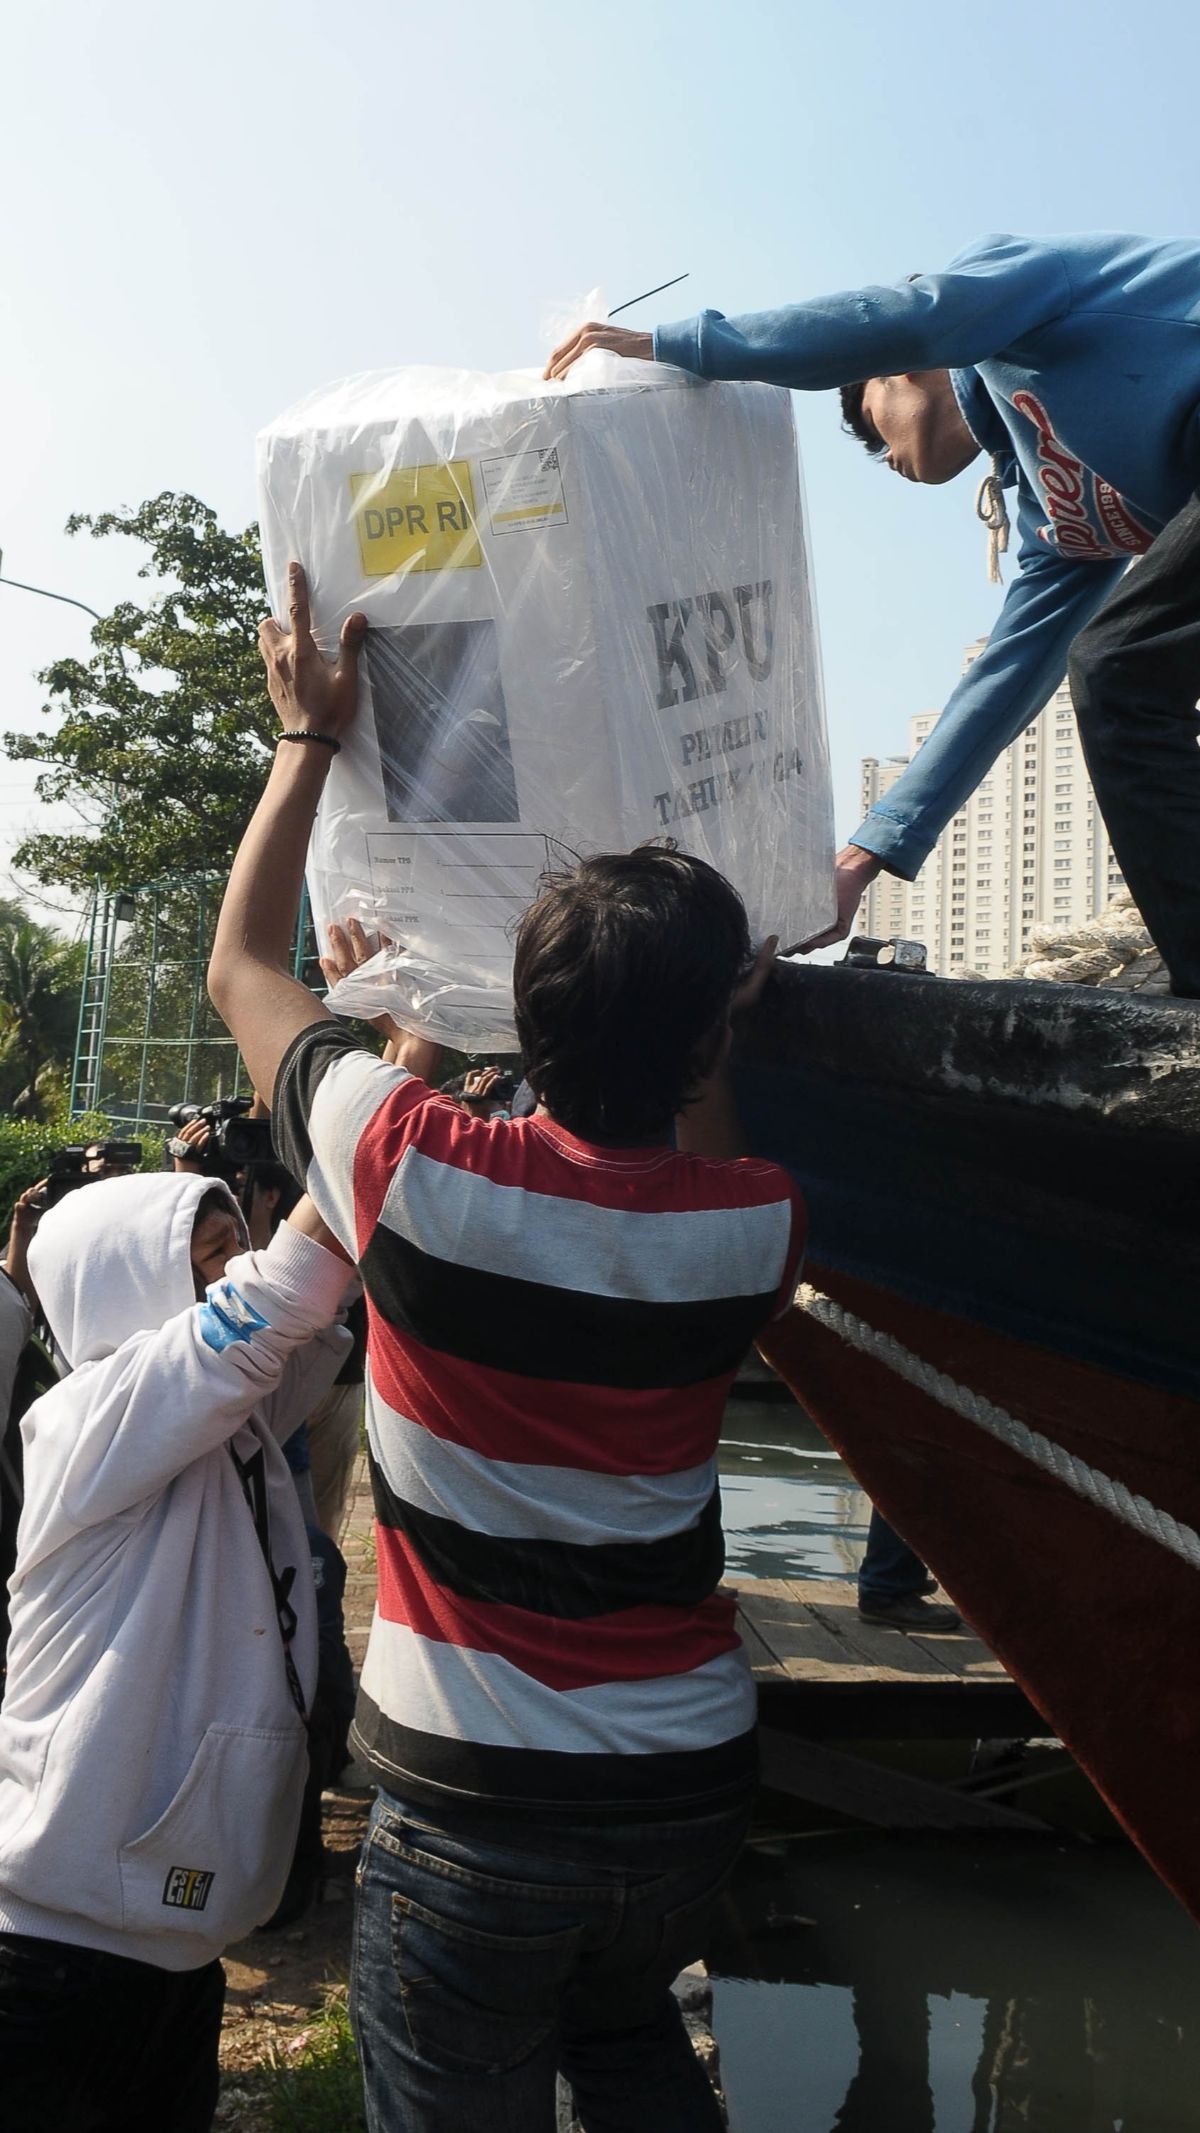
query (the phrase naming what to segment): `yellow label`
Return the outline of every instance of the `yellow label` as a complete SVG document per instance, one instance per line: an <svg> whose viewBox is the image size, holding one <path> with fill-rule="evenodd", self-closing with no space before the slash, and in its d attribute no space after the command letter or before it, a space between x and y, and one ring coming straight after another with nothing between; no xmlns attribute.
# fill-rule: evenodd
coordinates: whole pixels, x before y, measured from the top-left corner
<svg viewBox="0 0 1200 2133"><path fill-rule="evenodd" d="M363 572L368 577L386 576L398 571L434 571L480 567L482 554L475 525L474 493L469 462L459 460L371 474L352 474L350 479Z"/></svg>

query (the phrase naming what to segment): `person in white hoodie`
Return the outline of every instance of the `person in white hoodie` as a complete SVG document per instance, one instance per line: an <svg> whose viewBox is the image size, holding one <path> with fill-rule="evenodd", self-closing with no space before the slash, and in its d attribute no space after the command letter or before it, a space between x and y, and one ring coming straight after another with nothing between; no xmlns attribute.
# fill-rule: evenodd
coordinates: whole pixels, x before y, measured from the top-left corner
<svg viewBox="0 0 1200 2133"><path fill-rule="evenodd" d="M278 1440L337 1372L350 1338L334 1321L350 1271L306 1198L263 1252L247 1251L243 1219L228 1188L206 1177L166 1176L117 1179L69 1196L43 1219L30 1256L37 1293L72 1374L30 1408L23 1425L26 1490L13 1577L8 1687L0 1719L0 2127L85 2133L206 2133L214 2115L224 1978L218 1955L277 1906L292 1854L306 1771L306 1714L316 1675L315 1605L304 1524Z"/></svg>

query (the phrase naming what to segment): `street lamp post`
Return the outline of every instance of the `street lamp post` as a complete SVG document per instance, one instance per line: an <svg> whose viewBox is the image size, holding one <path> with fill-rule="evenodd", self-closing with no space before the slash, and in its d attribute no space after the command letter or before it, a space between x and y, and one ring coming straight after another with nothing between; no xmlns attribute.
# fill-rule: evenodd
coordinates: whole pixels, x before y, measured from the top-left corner
<svg viewBox="0 0 1200 2133"><path fill-rule="evenodd" d="M80 1081L80 1056L85 1035L88 1041L88 1053L85 1077L89 1107L94 1100L98 1085L104 1021L103 995L107 987L109 963L112 949L111 898L105 893L101 906L101 887L97 878L94 894L92 923L88 943L87 965L81 994L70 1102L73 1110ZM105 618L89 605L75 598L2 575L3 550L0 548L0 584L76 607L101 623ZM96 912L102 910L98 969L94 957ZM99 979L101 997L95 1002L89 1002L89 989L96 986ZM88 1016L89 1005L95 1006L95 1014ZM124 648L118 648L124 666Z"/></svg>
<svg viewBox="0 0 1200 2133"><path fill-rule="evenodd" d="M47 597L65 604L73 605L92 616L95 621L102 621L104 617L85 603L77 599L20 581L14 580L0 573L0 583L43 597ZM3 552L0 548L0 567L3 560Z"/></svg>

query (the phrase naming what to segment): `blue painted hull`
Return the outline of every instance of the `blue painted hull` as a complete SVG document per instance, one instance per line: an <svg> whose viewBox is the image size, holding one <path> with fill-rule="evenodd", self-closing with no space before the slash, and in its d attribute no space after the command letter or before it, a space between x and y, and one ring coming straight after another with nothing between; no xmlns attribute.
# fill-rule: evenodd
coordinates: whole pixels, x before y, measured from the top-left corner
<svg viewBox="0 0 1200 2133"><path fill-rule="evenodd" d="M1145 1384L1200 1397L1200 1003L1132 998L1078 986L950 981L886 972L784 965L739 1046L736 1079L753 1150L783 1162L801 1182L810 1206L812 1259L909 1299Z"/></svg>

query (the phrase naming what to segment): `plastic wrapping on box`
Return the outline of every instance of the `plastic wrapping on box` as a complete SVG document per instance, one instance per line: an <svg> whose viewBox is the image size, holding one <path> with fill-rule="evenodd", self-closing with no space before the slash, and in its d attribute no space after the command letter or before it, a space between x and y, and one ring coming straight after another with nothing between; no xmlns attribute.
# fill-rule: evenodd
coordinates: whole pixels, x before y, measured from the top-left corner
<svg viewBox="0 0 1200 2133"><path fill-rule="evenodd" d="M352 915L393 942L334 989L330 1004L346 1014L392 1013L402 1025L467 1050L513 1050L511 970L513 929L544 873L582 855L669 836L728 875L746 900L752 932L802 940L833 920L832 818L818 645L792 416L787 392L760 384L702 384L676 369L591 355L559 386L528 372L499 376L414 369L356 377L319 390L259 436L262 537L272 608L286 618L286 564L295 556L308 572L316 638L329 657L349 612L368 615L359 716L329 775L309 854L308 881L317 928Z"/></svg>

